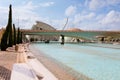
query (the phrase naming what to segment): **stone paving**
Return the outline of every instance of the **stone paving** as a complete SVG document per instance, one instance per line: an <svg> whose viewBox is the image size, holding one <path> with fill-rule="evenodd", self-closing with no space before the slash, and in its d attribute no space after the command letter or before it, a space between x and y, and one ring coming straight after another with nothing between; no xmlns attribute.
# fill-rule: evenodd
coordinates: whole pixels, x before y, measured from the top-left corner
<svg viewBox="0 0 120 80"><path fill-rule="evenodd" d="M17 54L13 52L5 51L0 51L0 80L10 80L11 73L14 62L15 64L17 59Z"/></svg>

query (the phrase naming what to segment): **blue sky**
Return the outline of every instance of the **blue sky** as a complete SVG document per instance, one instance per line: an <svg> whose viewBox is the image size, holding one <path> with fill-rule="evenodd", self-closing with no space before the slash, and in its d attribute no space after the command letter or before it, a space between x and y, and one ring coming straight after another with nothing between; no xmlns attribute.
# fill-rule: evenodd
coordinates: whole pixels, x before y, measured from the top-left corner
<svg viewBox="0 0 120 80"><path fill-rule="evenodd" d="M8 8L9 4L12 4L13 10L13 23L15 23L15 25L20 27L21 28L29 29L33 26L32 25L36 23L36 21L41 21L47 23L51 25L57 29L62 29L64 25L66 22L66 18L68 18L68 23L65 29L72 28L78 28L84 30L120 30L120 0L0 0L0 28L5 27L7 23L8 13Z"/></svg>

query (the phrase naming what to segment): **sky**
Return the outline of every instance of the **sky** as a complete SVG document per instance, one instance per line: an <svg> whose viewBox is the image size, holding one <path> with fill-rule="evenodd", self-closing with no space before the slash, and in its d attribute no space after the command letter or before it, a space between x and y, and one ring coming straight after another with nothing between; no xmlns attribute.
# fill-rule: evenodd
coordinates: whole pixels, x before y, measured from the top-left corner
<svg viewBox="0 0 120 80"><path fill-rule="evenodd" d="M59 30L62 30L68 18L68 22L65 28L65 29L74 28L78 28L84 30L102 30L109 31L113 30L118 31L120 30L120 0L0 0L0 28L5 27L6 27L8 19L8 17L9 5L12 4L12 9L13 15L12 13L13 19L13 23L17 26L15 27L19 27L22 29L31 29L32 26L36 24L36 21L40 21L48 24Z"/></svg>

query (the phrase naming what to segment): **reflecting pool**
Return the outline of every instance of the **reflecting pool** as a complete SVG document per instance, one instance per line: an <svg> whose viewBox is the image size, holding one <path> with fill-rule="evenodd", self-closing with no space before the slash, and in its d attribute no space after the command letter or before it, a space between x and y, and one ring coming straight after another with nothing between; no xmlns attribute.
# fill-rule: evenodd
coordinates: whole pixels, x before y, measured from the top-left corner
<svg viewBox="0 0 120 80"><path fill-rule="evenodd" d="M67 44L61 45L58 43L51 43L47 44L43 43L35 43L31 45L38 49L46 54L62 63L71 68L79 73L81 73L85 75L94 80L120 80L120 45L104 44L94 44L90 43L72 44Z"/></svg>

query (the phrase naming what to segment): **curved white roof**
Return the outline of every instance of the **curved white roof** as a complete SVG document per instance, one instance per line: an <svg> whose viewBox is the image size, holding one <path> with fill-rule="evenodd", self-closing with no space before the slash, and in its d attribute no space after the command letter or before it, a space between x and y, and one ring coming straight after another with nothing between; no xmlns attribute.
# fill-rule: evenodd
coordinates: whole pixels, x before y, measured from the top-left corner
<svg viewBox="0 0 120 80"><path fill-rule="evenodd" d="M55 28L54 28L50 25L46 23L38 21L37 20L35 25L33 25L32 29L35 30L55 30Z"/></svg>

